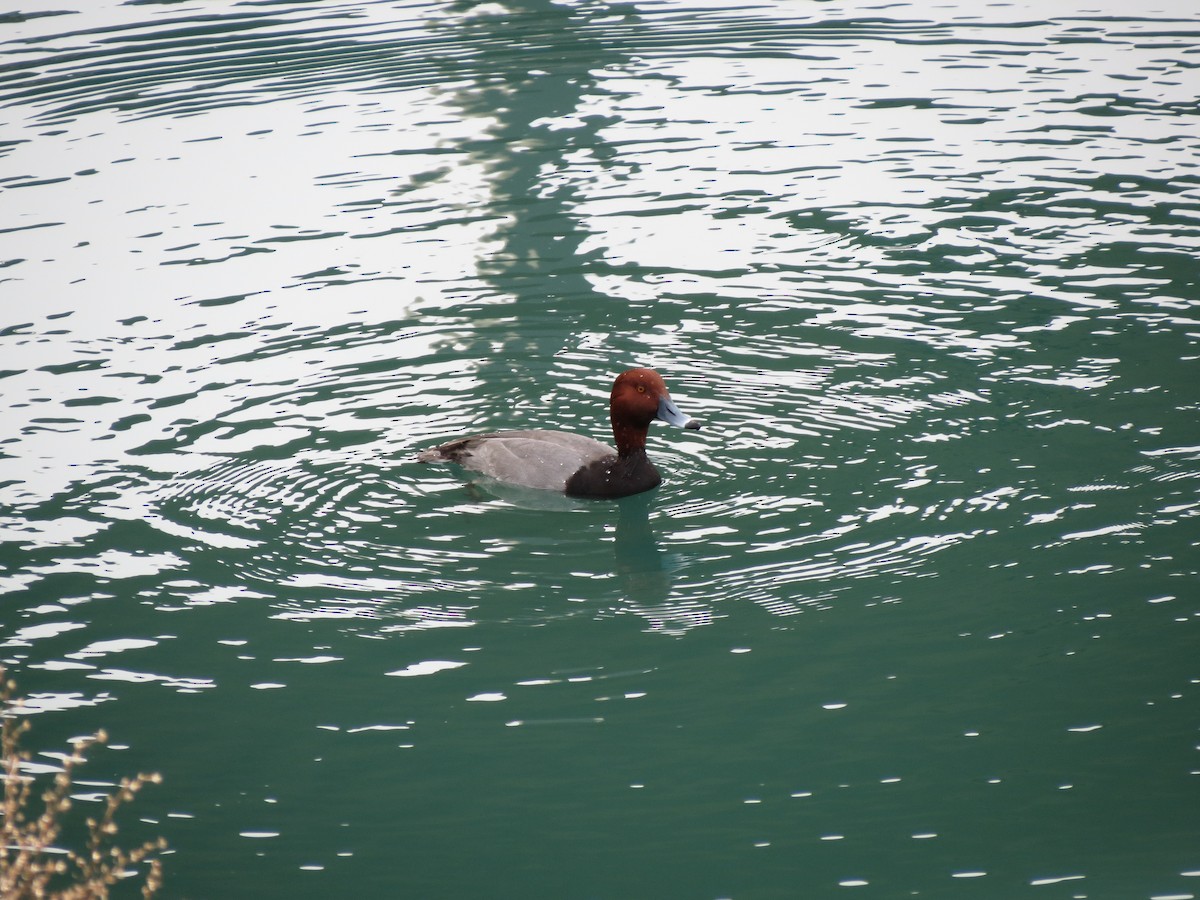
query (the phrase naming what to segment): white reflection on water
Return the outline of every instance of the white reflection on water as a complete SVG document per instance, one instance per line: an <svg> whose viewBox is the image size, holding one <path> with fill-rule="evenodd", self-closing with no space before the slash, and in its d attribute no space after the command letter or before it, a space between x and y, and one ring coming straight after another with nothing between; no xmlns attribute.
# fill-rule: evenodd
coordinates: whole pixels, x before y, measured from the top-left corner
<svg viewBox="0 0 1200 900"><path fill-rule="evenodd" d="M160 641L152 640L128 638L99 641L93 641L79 650L67 655L69 658L80 659L102 657L111 654L157 646Z"/></svg>
<svg viewBox="0 0 1200 900"><path fill-rule="evenodd" d="M216 687L216 681L206 678L182 677L112 668L106 668L88 675L90 679L102 681L114 681L132 684L146 684L155 683L175 689L178 693L195 693Z"/></svg>
<svg viewBox="0 0 1200 900"><path fill-rule="evenodd" d="M428 675L447 670L459 668L467 665L467 663L458 661L432 660L428 660L410 664L404 669L386 673L391 676L411 677Z"/></svg>

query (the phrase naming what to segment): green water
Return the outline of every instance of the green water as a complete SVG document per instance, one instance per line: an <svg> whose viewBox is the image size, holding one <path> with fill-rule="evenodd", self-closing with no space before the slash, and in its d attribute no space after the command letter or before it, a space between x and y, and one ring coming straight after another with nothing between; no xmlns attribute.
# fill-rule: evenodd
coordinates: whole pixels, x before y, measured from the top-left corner
<svg viewBox="0 0 1200 900"><path fill-rule="evenodd" d="M138 769L162 772L123 819L122 840L167 837L165 897L678 898L1193 898L1200 894L1200 388L1200 143L1196 99L1200 17L1192 5L765 3L105 3L75 13L25 8L0 22L0 656L29 697L37 751L104 726L115 746L90 762L80 798ZM581 501L474 481L462 471L413 463L416 450L466 432L556 427L605 438L611 378L632 364L655 366L702 432L653 427L648 450L666 479L654 492L618 501Z"/></svg>

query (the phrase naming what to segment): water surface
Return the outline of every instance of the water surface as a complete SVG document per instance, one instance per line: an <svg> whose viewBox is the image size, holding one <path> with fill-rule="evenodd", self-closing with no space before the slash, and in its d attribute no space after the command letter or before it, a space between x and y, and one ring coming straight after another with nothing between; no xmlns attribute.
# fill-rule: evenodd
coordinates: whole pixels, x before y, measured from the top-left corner
<svg viewBox="0 0 1200 900"><path fill-rule="evenodd" d="M95 780L157 769L166 782L140 797L123 833L169 838L166 896L1192 898L1200 893L1199 393L1200 88L1200 20L1191 4L767 2L106 3L71 13L39 3L0 18L0 643L31 702L39 749L103 726L119 746L91 763ZM652 494L591 503L500 487L411 461L417 449L465 432L514 427L565 428L604 438L610 380L630 364L656 366L703 432L653 428L650 452L667 478Z"/></svg>

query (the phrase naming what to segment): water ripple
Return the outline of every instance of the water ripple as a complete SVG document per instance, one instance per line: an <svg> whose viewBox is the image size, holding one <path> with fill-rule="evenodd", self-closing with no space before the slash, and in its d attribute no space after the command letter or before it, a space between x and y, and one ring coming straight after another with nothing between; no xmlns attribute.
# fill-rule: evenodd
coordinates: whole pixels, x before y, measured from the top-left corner
<svg viewBox="0 0 1200 900"><path fill-rule="evenodd" d="M584 65L602 49L644 59L743 55L815 62L835 62L842 47L876 43L938 47L969 46L967 55L944 57L948 67L986 65L990 57L1008 57L1061 43L1057 54L1068 58L1086 29L1092 42L1134 47L1151 43L1160 50L1185 49L1192 35L1185 21L1174 31L1160 21L1126 18L1126 28L1092 27L1049 21L917 21L886 18L821 19L781 3L756 10L652 8L641 14L594 15L581 8L507 13L452 19L432 3L362 3L197 13L162 12L151 23L131 16L123 23L61 32L62 26L77 21L69 14L26 21L12 45L19 49L0 77L0 105L37 107L46 121L64 121L105 109L118 109L125 115L188 115L220 107L315 95L356 82L365 90L397 90L439 82L464 83L488 74L526 75L524 60L536 52L569 65ZM1083 111L1141 113L1144 100L1097 92L1065 101ZM1066 69L1045 66L1034 70L1033 78L1052 85ZM877 109L916 101L871 100ZM1186 101L1183 111L1195 111L1194 101Z"/></svg>

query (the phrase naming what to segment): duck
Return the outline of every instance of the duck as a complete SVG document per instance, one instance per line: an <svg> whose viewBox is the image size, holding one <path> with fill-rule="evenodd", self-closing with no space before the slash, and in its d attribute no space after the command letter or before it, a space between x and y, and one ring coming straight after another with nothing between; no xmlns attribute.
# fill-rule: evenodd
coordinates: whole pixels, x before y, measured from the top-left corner
<svg viewBox="0 0 1200 900"><path fill-rule="evenodd" d="M616 377L610 395L610 418L616 450L601 442L576 433L541 429L501 431L458 438L420 452L416 460L425 463L454 463L502 482L537 489L556 491L573 497L614 499L651 490L659 485L663 479L645 452L650 422L658 420L687 429L701 429L701 423L682 412L672 399L663 378L652 368L627 369Z"/></svg>

